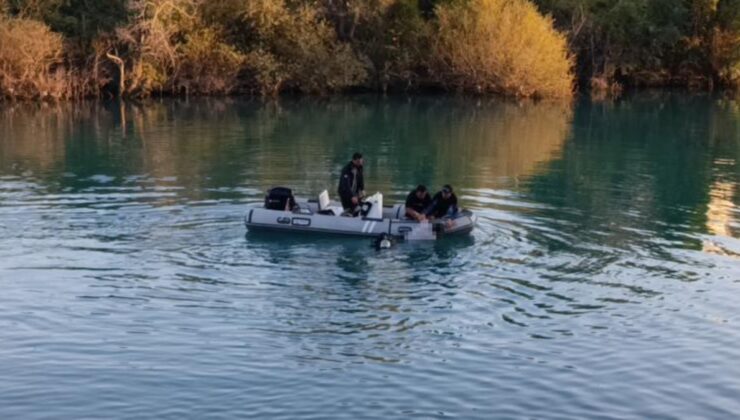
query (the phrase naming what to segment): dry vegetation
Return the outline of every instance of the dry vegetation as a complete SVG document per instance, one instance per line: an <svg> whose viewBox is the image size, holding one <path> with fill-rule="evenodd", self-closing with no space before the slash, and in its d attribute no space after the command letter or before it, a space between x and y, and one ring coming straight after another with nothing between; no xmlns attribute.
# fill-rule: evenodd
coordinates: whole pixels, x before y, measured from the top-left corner
<svg viewBox="0 0 740 420"><path fill-rule="evenodd" d="M41 22L17 18L0 17L0 95L7 97L30 98L67 98L71 93L71 88L67 80L67 75L61 66L63 55L63 40L61 35L51 32L49 28Z"/></svg>
<svg viewBox="0 0 740 420"><path fill-rule="evenodd" d="M274 95L285 92L320 94L352 90L399 91L427 88L521 97L562 98L572 96L577 75L579 85L618 93L622 85L736 86L740 84L740 0L415 0L31 0L0 0L0 97L61 99L88 96L208 95L241 94Z"/></svg>
<svg viewBox="0 0 740 420"><path fill-rule="evenodd" d="M569 97L572 93L572 61L567 49L566 37L554 30L551 20L539 14L532 3L525 0L457 0L439 7L437 11L438 29L435 57L442 83L449 82L463 89L481 92L491 92L524 97Z"/></svg>
<svg viewBox="0 0 740 420"><path fill-rule="evenodd" d="M222 41L223 36L218 29L205 25L199 13L200 2L192 0L132 0L129 5L130 9L136 16L129 25L118 28L114 36L105 41L106 57L118 68L118 92L124 96L144 96L156 92L207 94L228 94L237 86L237 78L245 57L230 45Z"/></svg>

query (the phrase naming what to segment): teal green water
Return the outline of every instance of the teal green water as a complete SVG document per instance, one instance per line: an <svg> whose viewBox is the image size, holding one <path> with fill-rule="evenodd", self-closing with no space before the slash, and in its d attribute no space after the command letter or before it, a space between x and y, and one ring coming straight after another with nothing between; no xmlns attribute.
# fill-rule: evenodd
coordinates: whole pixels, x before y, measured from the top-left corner
<svg viewBox="0 0 740 420"><path fill-rule="evenodd" d="M713 96L642 94L611 102L578 101L573 106L440 97L395 98L285 99L278 103L235 100L168 100L124 104L39 105L5 104L0 109L0 419L159 418L586 418L732 418L740 414L740 177L740 102ZM334 193L339 171L354 150L365 152L367 190L384 192L387 202L399 201L417 183L455 185L462 204L479 215L479 225L470 237L427 243L405 243L385 252L374 251L367 240L247 233L242 222L246 204L259 200L272 185L291 186L298 195L314 195L326 188Z"/></svg>

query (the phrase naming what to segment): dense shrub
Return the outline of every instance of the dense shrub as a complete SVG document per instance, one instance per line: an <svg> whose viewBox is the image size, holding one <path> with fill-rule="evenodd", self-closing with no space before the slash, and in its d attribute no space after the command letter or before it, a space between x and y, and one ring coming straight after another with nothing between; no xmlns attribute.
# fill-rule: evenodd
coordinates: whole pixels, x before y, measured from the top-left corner
<svg viewBox="0 0 740 420"><path fill-rule="evenodd" d="M418 6L418 0L368 0L354 5L351 15L353 19L347 21L339 20L334 21L338 33L344 33L355 50L369 60L370 84L372 88L386 91L389 87L404 90L415 87L426 80L430 54L431 26L422 16L422 11ZM330 16L331 8L325 6L326 14ZM328 0L327 4L335 4Z"/></svg>
<svg viewBox="0 0 740 420"><path fill-rule="evenodd" d="M688 49L693 53L693 57L699 57L699 68L710 74L713 83L721 85L740 86L740 0L693 0L693 18L694 28L690 43L693 48Z"/></svg>
<svg viewBox="0 0 740 420"><path fill-rule="evenodd" d="M126 6L127 0L0 0L0 9L4 8L19 17L41 21L48 25L52 31L61 33L78 48L86 49L90 43L99 33L110 32L118 25L124 23L127 16Z"/></svg>
<svg viewBox="0 0 740 420"><path fill-rule="evenodd" d="M71 83L67 74L58 67L62 59L63 48L61 35L51 32L49 28L41 22L25 19L9 18L0 16L0 96L26 98L64 98L71 94Z"/></svg>
<svg viewBox="0 0 740 420"><path fill-rule="evenodd" d="M253 0L246 3L243 13L243 20L252 36L247 47L250 51L247 62L247 67L251 70L262 94L273 94L283 90L297 90L310 93L322 93L341 90L345 88L358 85L364 81L366 74L363 64L348 44L339 41L333 28L321 18L316 8L308 3L292 8L283 0Z"/></svg>
<svg viewBox="0 0 740 420"><path fill-rule="evenodd" d="M129 6L135 17L130 24L118 30L115 38L109 42L115 51L106 53L119 69L119 90L122 95L143 96L159 91L209 94L230 92L234 88L244 57L231 46L223 42L219 31L204 24L200 18L198 6L202 3L197 0L133 0Z"/></svg>
<svg viewBox="0 0 740 420"><path fill-rule="evenodd" d="M737 68L740 62L740 0L606 0L592 1L570 0L533 0L544 12L552 14L559 28L569 33L571 47L578 58L577 69L581 83L609 88L614 85L653 86L677 85L689 86L738 85Z"/></svg>
<svg viewBox="0 0 740 420"><path fill-rule="evenodd" d="M443 82L469 91L480 92L493 92L522 97L569 97L573 90L572 61L568 50L565 36L553 29L551 20L540 15L534 6L526 0L454 0L437 7L438 31L436 35L436 67Z"/></svg>
<svg viewBox="0 0 740 420"><path fill-rule="evenodd" d="M237 78L245 57L229 45L220 40L221 34L212 28L204 28L193 31L186 36L185 41L179 50L181 62L180 70L177 76L177 85L185 88L189 92L200 94L229 93L237 86Z"/></svg>
<svg viewBox="0 0 740 420"><path fill-rule="evenodd" d="M740 85L740 33L736 33L729 31L717 30L712 34L710 48L710 62L713 70L716 74L716 80L721 85L732 86L736 86Z"/></svg>

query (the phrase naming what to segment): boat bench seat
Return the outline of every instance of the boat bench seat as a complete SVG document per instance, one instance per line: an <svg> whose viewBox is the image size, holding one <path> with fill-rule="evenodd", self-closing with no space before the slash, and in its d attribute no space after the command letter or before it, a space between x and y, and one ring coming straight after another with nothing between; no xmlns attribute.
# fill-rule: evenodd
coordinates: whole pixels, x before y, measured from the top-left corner
<svg viewBox="0 0 740 420"><path fill-rule="evenodd" d="M332 205L331 200L330 202L328 191L324 190L319 194L318 205L318 214L327 215L341 216L344 212L344 208L340 206Z"/></svg>

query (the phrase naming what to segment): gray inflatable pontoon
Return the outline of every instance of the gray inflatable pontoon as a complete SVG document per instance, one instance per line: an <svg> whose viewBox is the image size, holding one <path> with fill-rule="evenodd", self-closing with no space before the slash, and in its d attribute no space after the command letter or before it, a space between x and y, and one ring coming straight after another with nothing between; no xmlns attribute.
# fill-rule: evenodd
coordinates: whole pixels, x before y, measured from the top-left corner
<svg viewBox="0 0 740 420"><path fill-rule="evenodd" d="M292 210L272 210L259 203L249 205L245 218L245 225L250 230L273 230L376 237L387 234L408 240L435 239L440 236L467 234L472 231L476 223L476 216L468 210L462 209L453 217L442 218L431 222L419 222L405 218L405 205L399 204L388 207L382 206L382 194L377 193L363 201L363 216L351 217L343 214L343 208L337 203L329 200L328 192L323 191L318 200L306 200L296 199L296 207Z"/></svg>

